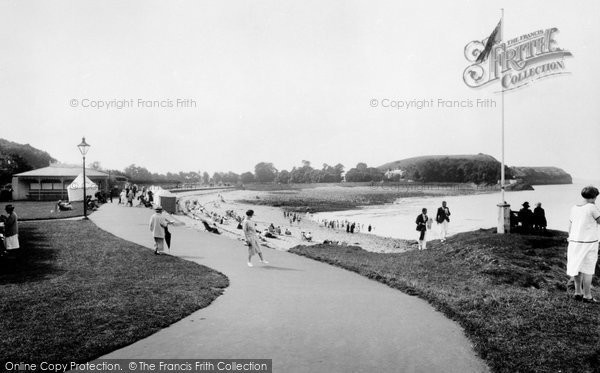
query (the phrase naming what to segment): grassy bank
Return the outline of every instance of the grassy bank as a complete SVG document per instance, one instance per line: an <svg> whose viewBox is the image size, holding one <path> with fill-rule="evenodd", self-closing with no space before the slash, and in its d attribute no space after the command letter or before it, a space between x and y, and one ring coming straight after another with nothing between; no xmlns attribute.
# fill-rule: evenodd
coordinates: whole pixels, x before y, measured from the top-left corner
<svg viewBox="0 0 600 373"><path fill-rule="evenodd" d="M350 270L426 300L442 312L462 325L481 357L497 372L590 372L599 370L600 358L600 307L576 302L566 294L567 277L565 273L566 253L565 233L553 231L544 236L496 235L491 229L454 235L444 245L433 241L427 251L414 251L398 254L384 254L367 252L357 247L340 247L323 245L292 248L292 252Z"/></svg>
<svg viewBox="0 0 600 373"><path fill-rule="evenodd" d="M0 363L2 367L5 361L22 361L36 364L42 361L61 362L73 361L85 362L141 339L210 304L228 285L227 278L214 270L170 256L154 256L153 251L115 237L101 230L89 221L54 221L50 222L23 222L20 227L21 248L27 248L19 255L0 259Z"/></svg>
<svg viewBox="0 0 600 373"><path fill-rule="evenodd" d="M392 186L349 186L344 184L329 184L325 186L315 186L311 184L302 188L292 188L284 190L277 190L257 191L256 198L240 200L241 203L279 207L291 211L309 211L313 212L336 211L355 209L361 206L380 205L391 203L400 198L431 196L463 195L488 192L492 190L480 189L456 189L431 186L430 190L417 188L409 190Z"/></svg>
<svg viewBox="0 0 600 373"><path fill-rule="evenodd" d="M4 207L7 204L12 204L15 208L15 212L21 221L26 220L34 220L57 219L83 216L83 202L72 202L73 210L67 211L57 211L56 206L56 201L14 201L1 204L2 209L1 213L5 214ZM92 212L89 210L88 214Z"/></svg>

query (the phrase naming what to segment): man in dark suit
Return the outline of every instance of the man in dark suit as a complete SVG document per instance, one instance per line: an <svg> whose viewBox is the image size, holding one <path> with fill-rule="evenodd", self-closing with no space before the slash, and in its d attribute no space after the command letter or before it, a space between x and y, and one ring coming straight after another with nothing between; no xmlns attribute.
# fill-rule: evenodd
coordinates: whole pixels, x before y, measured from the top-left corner
<svg viewBox="0 0 600 373"><path fill-rule="evenodd" d="M427 215L427 209L423 207L422 212L422 213L418 215L416 219L416 223L417 225L416 230L420 232L420 235L418 241L418 249L421 250L425 250L426 248L426 234L428 222L429 219Z"/></svg>
<svg viewBox="0 0 600 373"><path fill-rule="evenodd" d="M439 229L441 242L445 242L447 236L448 230L450 211L447 205L446 201L442 201L442 206L438 208L436 217L436 221Z"/></svg>

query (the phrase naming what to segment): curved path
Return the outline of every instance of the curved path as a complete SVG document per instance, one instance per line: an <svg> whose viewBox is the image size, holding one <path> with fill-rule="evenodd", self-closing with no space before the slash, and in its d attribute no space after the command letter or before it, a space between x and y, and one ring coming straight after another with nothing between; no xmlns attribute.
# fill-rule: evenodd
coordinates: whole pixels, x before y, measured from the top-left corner
<svg viewBox="0 0 600 373"><path fill-rule="evenodd" d="M255 259L255 267L246 266L247 250L241 242L182 226L172 228L173 236L171 254L215 269L229 276L230 286L213 304L146 338L101 358L158 358L273 359L273 372L487 372L488 368L474 353L471 345L457 324L449 320L423 301L351 272L289 253L264 248L263 252L270 265L261 265ZM150 248L153 242L147 225L153 210L106 204L89 217L99 227L117 236Z"/></svg>

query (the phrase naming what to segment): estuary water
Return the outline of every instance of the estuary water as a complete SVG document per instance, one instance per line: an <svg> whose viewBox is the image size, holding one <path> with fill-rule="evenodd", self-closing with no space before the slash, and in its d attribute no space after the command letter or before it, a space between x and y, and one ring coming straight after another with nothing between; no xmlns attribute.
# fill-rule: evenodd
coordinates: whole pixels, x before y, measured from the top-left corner
<svg viewBox="0 0 600 373"><path fill-rule="evenodd" d="M429 217L434 218L438 208L443 200L447 201L451 214L449 228L449 235L484 228L497 227L498 209L497 205L501 200L500 191L499 193L460 196L400 198L390 205L370 206L355 210L319 213L314 215L314 219L319 221L323 219L346 220L364 225L362 232L366 232L369 224L374 227L372 233L380 236L407 239L415 239L418 234L415 230L415 220L422 208L427 208ZM577 182L567 185L548 185L534 186L535 190L531 191L505 192L505 199L511 206L511 210L520 210L524 201L529 202L532 211L537 202L541 202L546 214L549 229L554 229L567 231L569 223L569 214L572 206L581 202L581 189L586 185L600 186L598 182ZM435 221L428 239L435 239L439 237Z"/></svg>

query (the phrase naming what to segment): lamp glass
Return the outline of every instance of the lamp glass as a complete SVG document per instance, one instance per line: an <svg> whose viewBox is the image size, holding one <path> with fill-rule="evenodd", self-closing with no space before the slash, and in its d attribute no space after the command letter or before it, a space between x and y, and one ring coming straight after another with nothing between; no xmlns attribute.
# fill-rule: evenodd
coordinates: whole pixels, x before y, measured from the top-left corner
<svg viewBox="0 0 600 373"><path fill-rule="evenodd" d="M85 138L84 136L82 139L82 141L78 146L79 149L82 155L85 156L88 151L90 147L90 145L86 143Z"/></svg>

